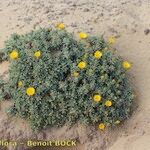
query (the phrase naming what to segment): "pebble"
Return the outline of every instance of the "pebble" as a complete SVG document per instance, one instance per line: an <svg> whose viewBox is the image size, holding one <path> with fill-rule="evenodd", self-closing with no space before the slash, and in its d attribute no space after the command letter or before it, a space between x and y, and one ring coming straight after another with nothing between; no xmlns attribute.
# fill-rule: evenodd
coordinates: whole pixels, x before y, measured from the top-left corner
<svg viewBox="0 0 150 150"><path fill-rule="evenodd" d="M148 35L150 33L150 29L145 29L144 31L145 35Z"/></svg>

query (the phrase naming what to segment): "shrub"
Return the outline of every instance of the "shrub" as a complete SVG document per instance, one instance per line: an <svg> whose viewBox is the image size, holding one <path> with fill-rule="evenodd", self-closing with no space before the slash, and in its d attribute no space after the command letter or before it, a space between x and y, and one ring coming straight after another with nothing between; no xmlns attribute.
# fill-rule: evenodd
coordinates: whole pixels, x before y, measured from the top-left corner
<svg viewBox="0 0 150 150"><path fill-rule="evenodd" d="M37 130L48 127L65 125L65 123L72 124L76 123L77 121L86 124L93 124L100 123L99 128L103 130L107 126L112 126L124 120L130 116L132 102L133 100L133 92L128 80L126 73L126 71L130 66L129 62L125 62L111 50L110 46L106 43L102 37L88 36L84 33L80 33L81 40L77 41L72 34L62 29L38 29L40 30L33 31L25 35L20 35L14 34L6 43L4 50L6 58L4 59L9 59L10 63L9 70L9 81L7 84L9 95L13 101L13 106L9 109L9 113L15 115L19 116L28 120L33 130Z"/></svg>

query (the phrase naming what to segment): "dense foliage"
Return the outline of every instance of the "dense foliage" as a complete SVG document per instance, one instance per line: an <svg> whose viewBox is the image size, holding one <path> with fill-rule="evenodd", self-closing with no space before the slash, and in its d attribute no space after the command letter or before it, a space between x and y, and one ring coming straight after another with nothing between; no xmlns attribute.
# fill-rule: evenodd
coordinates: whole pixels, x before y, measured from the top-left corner
<svg viewBox="0 0 150 150"><path fill-rule="evenodd" d="M10 99L12 99L14 104L9 111L10 114L16 115L26 119L30 122L32 129L36 130L50 126L63 126L65 123L72 124L78 121L86 124L91 124L100 123L99 129L100 128L104 129L104 125L107 126L114 125L124 120L129 117L133 98L133 93L127 77L126 72L129 64L123 66L124 61L111 50L109 50L109 45L104 41L102 37L95 37L88 36L77 41L72 34L69 33L65 30L61 30L39 29L41 30L33 31L25 35L19 35L15 34L6 42L6 46L3 50L5 54L4 57L10 61L9 72L9 80L6 91L4 87L2 87L3 83L1 80L1 97L5 98L4 93L9 94Z"/></svg>

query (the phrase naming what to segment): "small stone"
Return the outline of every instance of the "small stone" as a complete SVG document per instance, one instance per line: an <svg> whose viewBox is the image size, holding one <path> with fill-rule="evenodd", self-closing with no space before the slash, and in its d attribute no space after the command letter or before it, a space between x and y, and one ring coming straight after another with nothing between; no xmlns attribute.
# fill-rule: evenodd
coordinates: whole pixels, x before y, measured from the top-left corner
<svg viewBox="0 0 150 150"><path fill-rule="evenodd" d="M134 33L136 33L136 29L135 30L134 28L130 30Z"/></svg>
<svg viewBox="0 0 150 150"><path fill-rule="evenodd" d="M50 11L48 7L46 7L44 11L44 14L48 14Z"/></svg>
<svg viewBox="0 0 150 150"><path fill-rule="evenodd" d="M144 31L145 35L148 35L150 33L150 29L145 29Z"/></svg>
<svg viewBox="0 0 150 150"><path fill-rule="evenodd" d="M74 7L78 7L77 6L75 3L71 5Z"/></svg>
<svg viewBox="0 0 150 150"><path fill-rule="evenodd" d="M89 12L91 10L87 8L86 7L83 11L85 12Z"/></svg>

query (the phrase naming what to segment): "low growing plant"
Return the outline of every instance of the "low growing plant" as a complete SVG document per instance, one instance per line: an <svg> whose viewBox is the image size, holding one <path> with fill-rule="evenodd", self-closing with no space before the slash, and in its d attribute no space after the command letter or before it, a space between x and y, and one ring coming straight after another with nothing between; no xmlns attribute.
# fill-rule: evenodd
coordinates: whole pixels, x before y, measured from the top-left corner
<svg viewBox="0 0 150 150"><path fill-rule="evenodd" d="M9 113L26 119L29 121L33 130L37 130L48 127L57 126L62 126L67 123L72 124L78 122L86 124L94 124L99 123L99 127L102 131L107 126L113 126L123 121L129 117L131 113L131 108L133 100L133 92L128 80L126 72L131 66L127 61L123 61L120 57L116 55L109 45L114 42L114 38L110 38L107 44L102 37L90 36L82 32L79 34L80 40L76 40L74 36L66 31L63 24L56 26L60 29L40 29L29 33L25 35L21 35L15 34L6 42L6 46L3 50L7 59L10 61L9 72L9 82L7 82L7 91L9 91L9 97L13 102L13 106L9 109Z"/></svg>

